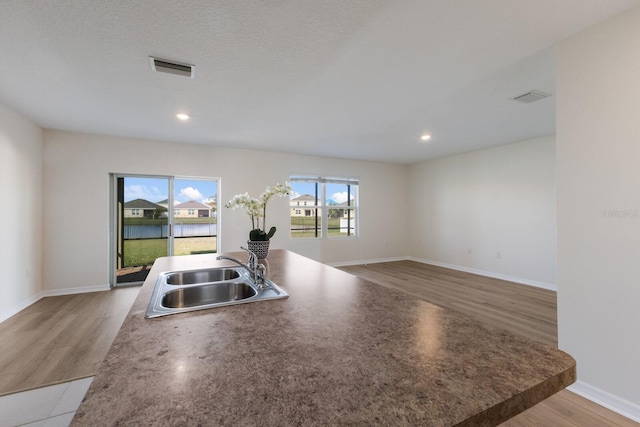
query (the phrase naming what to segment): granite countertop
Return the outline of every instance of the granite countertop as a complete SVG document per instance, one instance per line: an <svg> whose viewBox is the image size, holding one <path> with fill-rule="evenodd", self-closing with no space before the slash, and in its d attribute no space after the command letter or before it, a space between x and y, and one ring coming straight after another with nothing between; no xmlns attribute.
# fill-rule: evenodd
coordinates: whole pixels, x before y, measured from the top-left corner
<svg viewBox="0 0 640 427"><path fill-rule="evenodd" d="M417 425L440 426L463 425L496 425L575 382L575 360L564 352L499 329L486 327L466 317L394 290L388 289L285 250L272 250L265 262L269 278L289 293L289 298L251 303L147 319L143 318L159 272L230 265L229 261L215 261L216 254L159 258L154 265L71 424L75 426L116 425Z"/></svg>

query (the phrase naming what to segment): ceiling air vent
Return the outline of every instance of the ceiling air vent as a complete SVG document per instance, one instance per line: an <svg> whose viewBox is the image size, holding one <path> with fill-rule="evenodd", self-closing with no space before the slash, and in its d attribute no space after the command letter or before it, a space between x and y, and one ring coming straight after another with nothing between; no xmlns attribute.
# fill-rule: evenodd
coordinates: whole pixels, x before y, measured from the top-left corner
<svg viewBox="0 0 640 427"><path fill-rule="evenodd" d="M152 69L157 72L161 72L185 77L194 78L195 74L195 65L186 64L168 60L151 57L149 57Z"/></svg>
<svg viewBox="0 0 640 427"><path fill-rule="evenodd" d="M552 95L541 91L532 90L530 91L515 97L511 98L515 101L526 103L531 103L550 96Z"/></svg>

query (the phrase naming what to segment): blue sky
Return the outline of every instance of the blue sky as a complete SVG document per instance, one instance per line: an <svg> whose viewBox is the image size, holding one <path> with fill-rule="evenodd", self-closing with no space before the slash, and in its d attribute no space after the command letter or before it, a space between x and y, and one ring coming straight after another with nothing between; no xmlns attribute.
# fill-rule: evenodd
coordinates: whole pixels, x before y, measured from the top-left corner
<svg viewBox="0 0 640 427"><path fill-rule="evenodd" d="M326 190L327 202L344 203L347 199L346 184L332 184L328 183L326 186ZM293 198L306 194L315 196L315 184L306 182L292 182L291 185L294 191ZM354 194L351 194L351 198L354 199Z"/></svg>
<svg viewBox="0 0 640 427"><path fill-rule="evenodd" d="M124 201L127 202L136 199L142 199L156 203L160 201L168 199L168 194L169 182L167 178L157 178L125 177L125 190ZM217 193L217 182L203 180L175 178L174 183L174 199L177 203L181 203L191 200L195 200L202 203L208 202L210 198L214 198ZM326 184L327 200L337 203L345 202L347 198L346 185L342 184ZM315 195L314 184L305 182L295 182L291 183L293 190L292 198L305 194ZM255 194L254 197L260 196Z"/></svg>
<svg viewBox="0 0 640 427"><path fill-rule="evenodd" d="M124 202L136 199L144 199L155 203L163 200L168 199L169 180L165 178L151 178L125 177L125 189ZM199 202L204 203L215 197L217 193L217 182L191 179L180 179L176 178L174 181L174 201L181 203L191 200L195 200Z"/></svg>

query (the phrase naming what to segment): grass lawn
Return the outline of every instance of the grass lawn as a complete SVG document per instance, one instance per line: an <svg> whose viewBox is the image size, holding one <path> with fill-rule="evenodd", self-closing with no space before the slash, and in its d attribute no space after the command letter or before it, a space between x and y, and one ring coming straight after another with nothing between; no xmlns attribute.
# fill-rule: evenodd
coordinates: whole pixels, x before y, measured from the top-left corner
<svg viewBox="0 0 640 427"><path fill-rule="evenodd" d="M315 217L291 217L291 237L294 238L315 237ZM328 221L328 232L329 236L346 236L346 232L342 232L340 229L340 218L330 218ZM318 228L321 229L321 222L319 219L318 224ZM307 229L305 230L299 230L301 229Z"/></svg>
<svg viewBox="0 0 640 427"><path fill-rule="evenodd" d="M124 267L152 265L156 258L160 257L167 256L167 238L153 239L125 240L124 245ZM217 251L217 240L215 236L209 237L200 237L174 238L174 255L187 255L201 253L213 253ZM315 237L315 217L291 217L291 238L310 238ZM340 218L331 218L328 223L329 231L328 229L329 236L346 236L346 232L340 232ZM192 219L189 221L198 222L211 222L212 218L203 218L199 219ZM134 219L138 222L144 221L146 223L164 220L148 220Z"/></svg>
<svg viewBox="0 0 640 427"><path fill-rule="evenodd" d="M123 219L124 225L168 225L168 219L166 218L153 219L147 218L133 218L129 217ZM174 223L179 224L200 224L204 223L211 224L215 224L217 220L211 217L195 218L174 218Z"/></svg>
<svg viewBox="0 0 640 427"><path fill-rule="evenodd" d="M151 265L157 257L167 256L167 238L161 239L150 239L128 240L124 240L124 267ZM209 237L200 237L178 238L174 239L174 255L189 255L193 253L214 253L217 249L217 240L214 235Z"/></svg>

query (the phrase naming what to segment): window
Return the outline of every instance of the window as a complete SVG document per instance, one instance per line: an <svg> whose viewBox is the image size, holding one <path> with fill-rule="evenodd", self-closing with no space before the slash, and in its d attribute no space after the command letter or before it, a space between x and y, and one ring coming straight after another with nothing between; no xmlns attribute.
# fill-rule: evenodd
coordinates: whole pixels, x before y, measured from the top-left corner
<svg viewBox="0 0 640 427"><path fill-rule="evenodd" d="M314 238L357 237L358 181L353 179L292 176L290 182L292 189L292 198L290 202L291 238ZM296 207L301 205L305 206L304 211Z"/></svg>

